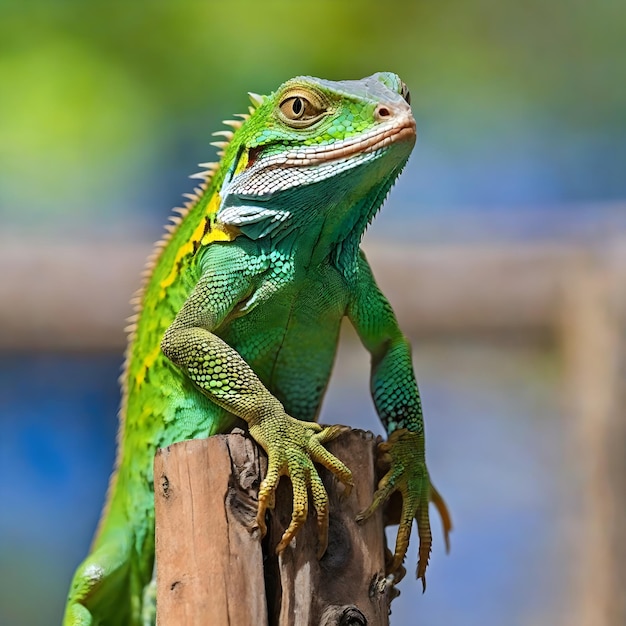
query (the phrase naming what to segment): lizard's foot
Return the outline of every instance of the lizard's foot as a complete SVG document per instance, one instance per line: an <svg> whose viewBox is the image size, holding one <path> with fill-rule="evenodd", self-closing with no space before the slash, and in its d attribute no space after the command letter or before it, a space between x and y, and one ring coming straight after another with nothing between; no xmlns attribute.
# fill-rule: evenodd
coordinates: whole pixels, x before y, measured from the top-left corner
<svg viewBox="0 0 626 626"><path fill-rule="evenodd" d="M395 573L401 568L409 543L413 519L417 521L419 540L417 578L422 580L423 590L426 586L425 575L431 550L432 542L428 507L431 500L441 516L447 552L449 548L449 533L452 528L451 518L444 500L430 482L423 455L418 452L423 449L423 434L414 433L404 429L393 431L387 442L379 444L380 461L390 468L380 481L371 505L357 516L357 521L361 522L368 518L397 491L402 496L402 504L394 554L389 565L389 573Z"/></svg>
<svg viewBox="0 0 626 626"><path fill-rule="evenodd" d="M283 552L305 522L308 514L309 497L308 492L310 488L313 504L316 511L319 541L318 554L319 559L326 551L328 540L328 527L329 505L327 493L317 471L314 466L314 462L318 462L330 470L346 487L346 496L350 492L352 485L352 474L346 466L324 448L323 444L335 438L348 429L342 426L331 426L323 428L315 423L299 421L284 413L267 417L250 426L250 433L262 446L268 454L268 467L267 474L260 487L258 509L256 522L263 536L266 532L265 515L267 508L273 508L275 492L281 476L288 476L291 480L293 488L293 511L291 521L276 549L277 553Z"/></svg>

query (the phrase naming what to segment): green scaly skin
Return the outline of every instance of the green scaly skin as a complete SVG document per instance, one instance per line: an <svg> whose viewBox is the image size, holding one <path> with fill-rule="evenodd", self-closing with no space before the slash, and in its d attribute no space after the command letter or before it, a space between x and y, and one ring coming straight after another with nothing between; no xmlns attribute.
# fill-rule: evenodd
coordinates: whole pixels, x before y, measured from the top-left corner
<svg viewBox="0 0 626 626"><path fill-rule="evenodd" d="M247 422L251 434L268 454L268 471L260 489L257 524L265 532L265 514L281 476L290 476L294 497L293 519L276 550L283 551L306 519L310 497L318 517L320 556L327 546L328 497L313 463L327 467L350 489L351 471L322 446L343 431L343 427L321 427L315 423L332 368L342 318L347 315L372 356L371 389L376 409L390 437L381 447L382 459L389 466L370 507L359 516L364 521L397 490L402 494L401 524L390 571L398 571L405 556L413 518L417 519L420 542L417 576L424 581L431 545L428 505L432 499L442 515L446 536L451 524L445 505L430 483L425 463L422 410L408 343L400 331L390 305L377 286L359 244L363 234L407 160L415 141L415 125L404 84L394 73L380 73L360 81L333 82L307 77L293 78L268 97L251 95L254 106L242 121L226 122L236 130L218 132L227 139L220 164L207 164L204 181L185 209L180 209L150 261L131 331L124 374L118 459L101 522L89 555L77 570L70 588L65 625L133 625L153 621L153 606L150 602L154 557L153 459L156 449L178 441L227 432L240 420Z"/></svg>

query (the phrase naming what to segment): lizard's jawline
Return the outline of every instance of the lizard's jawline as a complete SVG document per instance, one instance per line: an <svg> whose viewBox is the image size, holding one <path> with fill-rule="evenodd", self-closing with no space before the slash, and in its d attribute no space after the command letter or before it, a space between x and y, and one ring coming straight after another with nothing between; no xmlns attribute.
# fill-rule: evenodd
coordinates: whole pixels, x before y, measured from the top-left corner
<svg viewBox="0 0 626 626"><path fill-rule="evenodd" d="M413 117L405 116L394 123L379 127L367 133L341 141L331 145L304 146L281 154L258 158L254 163L259 169L270 166L297 167L314 166L332 161L345 159L358 155L368 154L402 141L414 141L416 136L416 126Z"/></svg>
<svg viewBox="0 0 626 626"><path fill-rule="evenodd" d="M378 129L371 136L365 135L341 142L339 146L335 145L331 148L327 146L318 146L294 153L289 151L285 155L286 160L284 164L288 166L304 166L313 165L339 159L344 159L359 154L371 153L397 142L404 140L414 139L416 134L416 125L412 117L406 117L390 127Z"/></svg>

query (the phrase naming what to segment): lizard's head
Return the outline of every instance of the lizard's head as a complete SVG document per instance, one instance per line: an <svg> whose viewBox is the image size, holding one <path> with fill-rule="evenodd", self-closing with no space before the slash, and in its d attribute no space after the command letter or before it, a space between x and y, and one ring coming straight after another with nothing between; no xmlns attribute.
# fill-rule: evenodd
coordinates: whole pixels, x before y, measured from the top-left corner
<svg viewBox="0 0 626 626"><path fill-rule="evenodd" d="M352 229L360 216L365 219L363 228L382 203L387 192L409 157L416 138L416 127L409 103L409 91L398 76L391 73L379 73L361 80L335 82L309 77L297 77L286 82L272 95L254 98L258 106L236 134L225 154L227 169L220 192L222 202L218 217L220 222L237 226L255 239L281 228L281 224L308 222L318 216L328 217L329 212L340 213L343 206L356 213L345 228Z"/></svg>

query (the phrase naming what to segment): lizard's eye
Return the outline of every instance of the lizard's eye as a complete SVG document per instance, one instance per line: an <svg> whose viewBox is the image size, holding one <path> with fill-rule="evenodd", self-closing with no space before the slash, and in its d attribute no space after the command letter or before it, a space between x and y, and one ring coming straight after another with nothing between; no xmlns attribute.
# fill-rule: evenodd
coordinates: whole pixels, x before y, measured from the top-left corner
<svg viewBox="0 0 626 626"><path fill-rule="evenodd" d="M311 125L320 119L326 112L326 110L321 102L311 94L305 94L300 90L288 92L282 99L279 106L279 113L282 120L290 126L301 128Z"/></svg>
<svg viewBox="0 0 626 626"><path fill-rule="evenodd" d="M296 95L296 96L285 98L280 105L280 109L283 115L289 120L305 120L319 117L321 111L314 106L311 102L302 96Z"/></svg>
<svg viewBox="0 0 626 626"><path fill-rule="evenodd" d="M410 92L406 84L402 82L401 94L409 106L411 102L410 93Z"/></svg>

